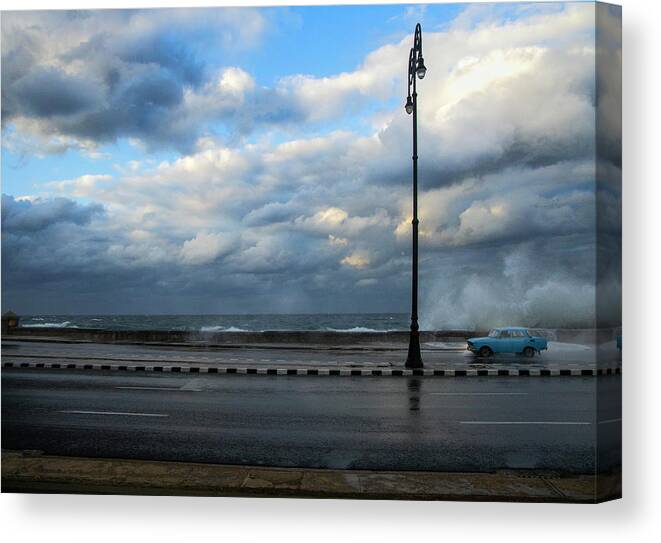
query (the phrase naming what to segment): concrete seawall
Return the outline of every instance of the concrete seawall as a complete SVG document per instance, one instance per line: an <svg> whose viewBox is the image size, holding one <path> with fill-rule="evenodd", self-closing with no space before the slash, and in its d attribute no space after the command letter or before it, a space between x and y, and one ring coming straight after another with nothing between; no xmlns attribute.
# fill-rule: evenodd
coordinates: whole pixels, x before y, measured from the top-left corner
<svg viewBox="0 0 661 543"><path fill-rule="evenodd" d="M218 344L312 344L323 345L388 343L403 344L408 342L409 335L408 331L372 332L295 331L227 332L207 332L152 330L129 330L119 331L96 329L42 327L38 328L20 327L8 331L4 336L8 337L18 337L53 338L104 343L181 343ZM445 341L463 341L467 338L476 335L475 331L425 331L420 333L422 342Z"/></svg>
<svg viewBox="0 0 661 543"><path fill-rule="evenodd" d="M215 345L275 344L356 345L391 344L408 344L409 331L368 332L294 331L228 332L211 332L148 330L125 330L121 331L97 329L43 327L37 328L19 327L4 331L3 339L20 338L25 339L36 338L103 343L125 343L132 344L155 343ZM574 343L593 344L613 340L618 332L616 328L603 329L555 329L533 330L533 332L547 337L551 340ZM420 339L422 343L437 342L462 342L471 337L487 335L485 331L451 330L420 331Z"/></svg>

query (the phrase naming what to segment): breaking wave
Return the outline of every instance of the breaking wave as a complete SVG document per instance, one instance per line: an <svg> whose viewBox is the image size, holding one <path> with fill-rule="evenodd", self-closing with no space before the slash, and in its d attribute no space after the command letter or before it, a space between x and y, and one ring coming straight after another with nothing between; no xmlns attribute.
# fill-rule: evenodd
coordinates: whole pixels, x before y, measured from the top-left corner
<svg viewBox="0 0 661 543"><path fill-rule="evenodd" d="M357 326L352 328L346 329L339 329L327 327L325 330L335 332L348 332L352 333L371 332L379 332L384 333L390 330L380 330L369 328Z"/></svg>
<svg viewBox="0 0 661 543"><path fill-rule="evenodd" d="M202 326L200 329L201 332L245 332L249 330L240 328L233 326L226 327L222 326Z"/></svg>
<svg viewBox="0 0 661 543"><path fill-rule="evenodd" d="M593 276L581 277L571 268L539 261L531 251L523 249L511 253L501 260L490 263L488 270L467 274L453 273L441 274L443 279L430 281L421 300L421 328L434 330L454 328L475 329L483 330L498 326L519 325L535 328L593 328L597 318L615 323L619 320L620 310L621 284L616 276L603 278L598 293ZM597 295L599 295L599 314L597 314Z"/></svg>
<svg viewBox="0 0 661 543"><path fill-rule="evenodd" d="M28 324L24 324L21 326L28 328L78 328L78 326L72 325L70 321L66 321L57 323L53 322L48 322Z"/></svg>

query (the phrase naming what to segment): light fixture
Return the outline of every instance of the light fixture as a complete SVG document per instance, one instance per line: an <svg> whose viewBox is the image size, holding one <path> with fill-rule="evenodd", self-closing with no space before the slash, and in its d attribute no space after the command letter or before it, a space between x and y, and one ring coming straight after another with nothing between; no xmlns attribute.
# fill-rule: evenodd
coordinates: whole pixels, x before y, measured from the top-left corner
<svg viewBox="0 0 661 543"><path fill-rule="evenodd" d="M413 103L411 99L411 96L408 96L407 99L405 107L407 114L411 114L413 111Z"/></svg>
<svg viewBox="0 0 661 543"><path fill-rule="evenodd" d="M423 79L425 77L427 69L426 68L424 64L424 60L422 56L420 56L418 60L418 62L416 72L419 78L419 79Z"/></svg>

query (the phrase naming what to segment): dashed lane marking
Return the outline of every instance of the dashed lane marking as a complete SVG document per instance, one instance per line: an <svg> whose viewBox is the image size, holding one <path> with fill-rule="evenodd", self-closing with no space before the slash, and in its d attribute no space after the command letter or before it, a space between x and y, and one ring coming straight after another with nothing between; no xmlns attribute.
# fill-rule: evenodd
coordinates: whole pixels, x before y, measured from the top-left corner
<svg viewBox="0 0 661 543"><path fill-rule="evenodd" d="M437 392L433 393L430 393L430 395L453 396L518 396L527 395L530 393L522 392Z"/></svg>
<svg viewBox="0 0 661 543"><path fill-rule="evenodd" d="M166 387L158 387L136 386L117 386L113 388L119 389L132 390L144 390L163 391L167 391L200 392L202 389L192 388Z"/></svg>
<svg viewBox="0 0 661 543"><path fill-rule="evenodd" d="M562 421L459 421L460 424L475 425L590 425L590 422Z"/></svg>
<svg viewBox="0 0 661 543"><path fill-rule="evenodd" d="M144 413L124 412L97 411L79 410L61 410L57 412L68 414L77 414L100 415L130 416L151 417L170 417L166 414Z"/></svg>

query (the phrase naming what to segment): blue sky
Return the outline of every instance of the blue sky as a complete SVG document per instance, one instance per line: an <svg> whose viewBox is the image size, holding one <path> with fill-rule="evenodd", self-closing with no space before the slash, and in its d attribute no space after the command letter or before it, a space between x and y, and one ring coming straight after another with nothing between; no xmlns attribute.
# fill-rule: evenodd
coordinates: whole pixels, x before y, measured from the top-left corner
<svg viewBox="0 0 661 543"><path fill-rule="evenodd" d="M473 4L177 9L64 12L5 12L2 18L2 75L3 303L20 312L80 313L347 312L408 310L410 274L410 119L404 111L408 51L416 21L423 25L427 77L420 84L420 181L422 321L424 326L526 323L579 323L594 318L595 181L595 6L585 2L541 4ZM603 31L612 58L619 58L618 12L606 14L615 22ZM617 79L606 73L599 92L607 100L619 92ZM615 170L602 169L615 179L620 168L616 142L606 160ZM606 121L617 126L617 111L610 107ZM474 300L492 298L483 308Z"/></svg>

